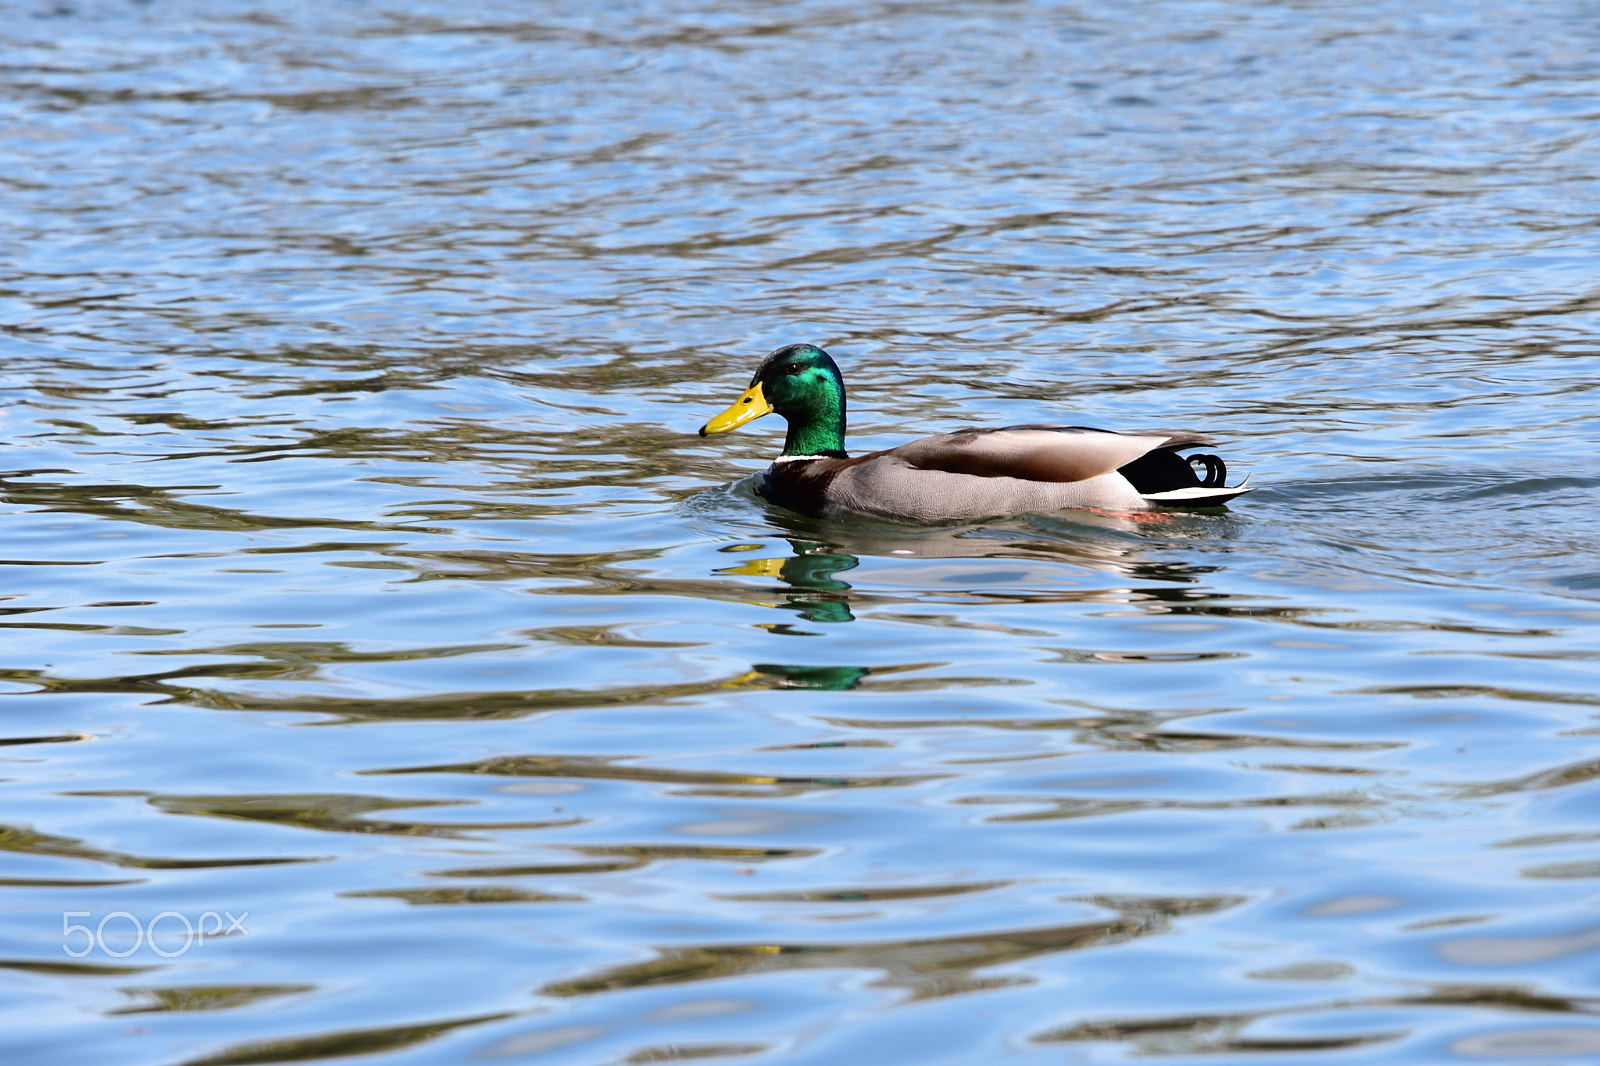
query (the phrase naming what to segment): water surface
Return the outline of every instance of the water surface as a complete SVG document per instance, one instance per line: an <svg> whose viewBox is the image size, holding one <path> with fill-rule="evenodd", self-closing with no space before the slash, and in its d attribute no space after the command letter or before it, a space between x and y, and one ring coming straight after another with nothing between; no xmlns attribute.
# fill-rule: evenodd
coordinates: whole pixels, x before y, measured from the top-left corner
<svg viewBox="0 0 1600 1066"><path fill-rule="evenodd" d="M188 2L23 4L0 28L0 558L0 758L0 971L8 1061L32 1063L525 1062L549 1063L1581 1062L1600 1054L1600 749L1596 234L1600 234L1600 8L1591 3L634 3ZM737 394L766 350L803 339L828 345L851 385L851 446L863 450L962 425L1037 422L1208 430L1260 488L1225 511L1137 517L1066 512L935 531L800 519L757 500L749 482L782 438L775 418L709 441L692 431Z"/></svg>

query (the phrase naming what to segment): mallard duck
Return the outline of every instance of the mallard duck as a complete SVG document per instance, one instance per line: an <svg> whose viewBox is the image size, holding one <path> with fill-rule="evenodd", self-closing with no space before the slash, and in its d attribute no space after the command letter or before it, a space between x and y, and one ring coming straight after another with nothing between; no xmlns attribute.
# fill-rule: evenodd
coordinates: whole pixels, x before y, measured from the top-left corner
<svg viewBox="0 0 1600 1066"><path fill-rule="evenodd" d="M794 344L774 350L761 364L744 395L698 430L700 434L725 433L773 411L789 423L784 449L765 472L757 491L771 502L814 517L860 515L907 524L940 525L1000 516L1075 508L1138 511L1156 507L1220 505L1249 490L1244 484L1227 487L1225 463L1215 455L1180 456L1181 451L1213 443L1207 436L1193 433L1130 434L1082 427L1039 425L965 429L854 457L845 452L846 396L842 376L832 356L814 344Z"/></svg>

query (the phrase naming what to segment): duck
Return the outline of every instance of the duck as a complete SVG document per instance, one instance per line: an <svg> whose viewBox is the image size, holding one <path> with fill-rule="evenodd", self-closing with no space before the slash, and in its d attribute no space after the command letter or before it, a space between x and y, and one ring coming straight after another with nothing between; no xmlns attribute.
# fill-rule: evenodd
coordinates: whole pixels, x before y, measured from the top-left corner
<svg viewBox="0 0 1600 1066"><path fill-rule="evenodd" d="M989 518L1075 509L1127 512L1220 506L1251 490L1245 482L1228 487L1226 463L1215 454L1182 455L1186 451L1215 444L1211 437L1193 432L1124 433L1086 427L1036 424L963 429L852 457L845 450L847 396L840 368L830 354L817 344L799 343L778 348L764 358L741 397L699 429L699 436L727 433L772 412L788 422L784 449L759 478L756 493L774 504L811 517L833 519L857 516L909 525L931 526L967 523Z"/></svg>

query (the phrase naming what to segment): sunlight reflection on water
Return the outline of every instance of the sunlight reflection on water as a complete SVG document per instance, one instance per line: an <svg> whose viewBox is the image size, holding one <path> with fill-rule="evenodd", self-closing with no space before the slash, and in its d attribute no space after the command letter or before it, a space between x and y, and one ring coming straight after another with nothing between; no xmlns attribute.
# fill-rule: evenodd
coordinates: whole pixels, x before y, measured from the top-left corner
<svg viewBox="0 0 1600 1066"><path fill-rule="evenodd" d="M428 4L42 3L6 23L4 282L0 287L4 664L0 954L9 1058L21 1062L539 1061L1017 1062L1590 1060L1595 1052L1595 657L1595 144L1600 17L1585 5L904 4ZM714 441L694 436L772 346L800 339L829 345L851 385L851 447L863 451L960 425L1053 422L1209 431L1260 490L1218 514L1025 516L949 530L813 521L762 504L748 478L776 448L774 419ZM246 913L241 932L186 940L181 924Z"/></svg>

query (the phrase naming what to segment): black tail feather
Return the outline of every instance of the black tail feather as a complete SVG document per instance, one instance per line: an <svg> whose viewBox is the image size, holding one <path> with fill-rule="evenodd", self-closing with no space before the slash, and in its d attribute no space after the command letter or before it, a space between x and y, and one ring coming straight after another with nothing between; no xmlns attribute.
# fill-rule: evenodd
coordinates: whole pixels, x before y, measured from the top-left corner
<svg viewBox="0 0 1600 1066"><path fill-rule="evenodd" d="M1226 463L1218 456L1213 454L1196 454L1188 457L1187 461L1192 468L1195 464L1203 465L1205 469L1204 478L1198 478L1197 483L1204 487L1220 487L1226 485L1227 471Z"/></svg>

